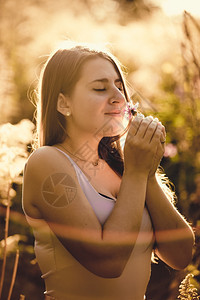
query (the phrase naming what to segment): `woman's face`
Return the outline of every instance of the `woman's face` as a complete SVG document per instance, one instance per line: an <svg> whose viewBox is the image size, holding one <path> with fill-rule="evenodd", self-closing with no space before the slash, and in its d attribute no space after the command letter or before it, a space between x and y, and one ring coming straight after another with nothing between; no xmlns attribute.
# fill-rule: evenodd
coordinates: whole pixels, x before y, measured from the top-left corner
<svg viewBox="0 0 200 300"><path fill-rule="evenodd" d="M112 63L106 59L98 57L99 58L92 58L85 62L82 69L80 78L76 84L69 98L71 116L66 120L70 123L68 128L72 128L78 133L87 133L95 135L96 138L100 139L105 136L114 136L123 132L124 128L123 123L125 103L126 103L121 80Z"/></svg>

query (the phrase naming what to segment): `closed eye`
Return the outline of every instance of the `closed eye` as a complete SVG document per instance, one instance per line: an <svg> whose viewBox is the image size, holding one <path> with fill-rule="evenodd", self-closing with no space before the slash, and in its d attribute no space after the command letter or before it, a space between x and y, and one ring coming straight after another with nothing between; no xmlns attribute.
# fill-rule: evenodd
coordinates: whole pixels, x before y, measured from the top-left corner
<svg viewBox="0 0 200 300"><path fill-rule="evenodd" d="M102 89L93 89L93 90L101 92L101 91L105 91L107 89L104 88Z"/></svg>
<svg viewBox="0 0 200 300"><path fill-rule="evenodd" d="M106 88L98 89L93 88L95 89L92 90L97 91L106 91ZM123 87L117 87L119 91L123 92L121 91L123 91Z"/></svg>

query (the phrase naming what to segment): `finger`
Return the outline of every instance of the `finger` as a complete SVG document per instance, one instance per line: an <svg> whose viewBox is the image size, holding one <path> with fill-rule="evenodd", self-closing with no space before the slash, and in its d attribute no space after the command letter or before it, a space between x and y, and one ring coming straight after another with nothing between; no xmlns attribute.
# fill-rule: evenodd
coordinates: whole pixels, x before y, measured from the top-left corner
<svg viewBox="0 0 200 300"><path fill-rule="evenodd" d="M159 143L160 144L161 137L163 133L162 132L162 125L159 123L157 123L157 126L152 136L150 143L157 144Z"/></svg>
<svg viewBox="0 0 200 300"><path fill-rule="evenodd" d="M148 142L150 143L152 139L153 138L159 124L157 121L158 120L153 119L149 124L144 135L144 137L147 141Z"/></svg>
<svg viewBox="0 0 200 300"><path fill-rule="evenodd" d="M161 144L163 144L164 145L166 141L166 133L165 128L159 120L158 118L154 118L154 121L158 122L159 125L160 123L162 130L162 132L160 140Z"/></svg>
<svg viewBox="0 0 200 300"><path fill-rule="evenodd" d="M155 127L154 124L155 126L158 121L159 122L158 118L153 118L153 116L149 116L145 119L151 120L152 121L148 124L150 125L150 123L152 127ZM146 132L145 130L145 135L147 131L149 126L148 125ZM151 122L157 122L155 123L151 124Z"/></svg>
<svg viewBox="0 0 200 300"><path fill-rule="evenodd" d="M144 115L139 113L133 120L131 124L131 126L129 130L129 134L133 135L134 137L137 133L141 123L144 118Z"/></svg>
<svg viewBox="0 0 200 300"><path fill-rule="evenodd" d="M150 125L153 121L153 117L149 116L149 117L144 118L140 124L140 125L137 132L137 136L140 138L144 138L146 134L146 132L147 132Z"/></svg>
<svg viewBox="0 0 200 300"><path fill-rule="evenodd" d="M166 141L166 137L164 133L163 132L161 133L160 142L163 146L164 145Z"/></svg>
<svg viewBox="0 0 200 300"><path fill-rule="evenodd" d="M160 141L162 145L163 144L164 145L166 141L166 134L165 127L160 123L162 126L162 132Z"/></svg>

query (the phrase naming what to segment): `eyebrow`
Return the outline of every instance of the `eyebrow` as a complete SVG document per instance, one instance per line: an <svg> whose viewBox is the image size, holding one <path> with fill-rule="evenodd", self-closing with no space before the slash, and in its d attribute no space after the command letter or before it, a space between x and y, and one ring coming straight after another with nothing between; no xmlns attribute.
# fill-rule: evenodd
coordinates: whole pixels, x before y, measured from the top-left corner
<svg viewBox="0 0 200 300"><path fill-rule="evenodd" d="M102 83L110 81L106 78L99 78L101 79L96 79L90 82L91 85L91 83L100 82L104 82ZM116 82L121 82L123 81L119 78L118 78L113 82L118 83Z"/></svg>

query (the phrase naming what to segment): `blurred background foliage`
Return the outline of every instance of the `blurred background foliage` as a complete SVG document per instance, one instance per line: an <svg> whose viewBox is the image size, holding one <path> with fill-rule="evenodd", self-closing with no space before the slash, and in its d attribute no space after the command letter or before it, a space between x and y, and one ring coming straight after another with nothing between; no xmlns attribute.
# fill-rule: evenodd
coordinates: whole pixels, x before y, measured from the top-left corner
<svg viewBox="0 0 200 300"><path fill-rule="evenodd" d="M0 146L0 262L2 267L3 263L5 239L5 220L9 210L9 226L7 234L7 258L5 270L5 276L1 299L8 299L8 295L13 271L16 249L19 249L19 261L17 273L11 299L23 299L38 300L43 299L44 284L40 278L41 274L34 256L32 232L26 221L21 208L22 178L22 171L29 152L34 126L34 93L41 67L50 52L65 39L69 39L86 42L106 43L112 51L126 67L127 77L133 101L140 101L140 110L146 115L151 114L158 117L166 127L167 133L166 151L161 164L167 175L174 184L174 188L178 197L177 206L195 228L196 242L193 260L186 270L180 271L174 271L161 262L152 265L152 275L147 292L147 300L175 300L178 295L178 287L183 278L189 273L193 274L192 282L200 294L200 107L200 21L197 15L193 16L188 12L184 12L175 16L168 16L161 8L163 0L78 0L74 1L66 0L20 0L16 1L8 0L0 0ZM182 2L177 0L173 2L174 7Z"/></svg>

